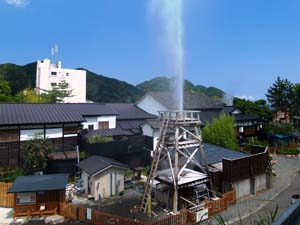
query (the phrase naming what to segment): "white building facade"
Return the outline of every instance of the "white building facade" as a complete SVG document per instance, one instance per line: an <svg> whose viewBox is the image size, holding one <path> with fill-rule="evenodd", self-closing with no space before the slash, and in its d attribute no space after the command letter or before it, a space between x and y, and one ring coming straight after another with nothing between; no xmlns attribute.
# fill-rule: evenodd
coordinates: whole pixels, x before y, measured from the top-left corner
<svg viewBox="0 0 300 225"><path fill-rule="evenodd" d="M57 64L50 63L52 62L48 59L47 59L37 61L36 78L36 85L37 93L40 94L46 91L51 90L60 83L64 81L69 84L69 90L72 90L71 97L66 97L63 101L67 103L86 103L86 71L82 70L68 69L62 68L62 64L59 60Z"/></svg>

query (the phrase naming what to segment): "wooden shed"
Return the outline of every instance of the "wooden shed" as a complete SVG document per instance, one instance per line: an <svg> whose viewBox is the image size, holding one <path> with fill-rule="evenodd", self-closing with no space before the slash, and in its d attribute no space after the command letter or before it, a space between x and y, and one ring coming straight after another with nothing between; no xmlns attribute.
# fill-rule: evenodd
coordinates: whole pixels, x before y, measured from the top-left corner
<svg viewBox="0 0 300 225"><path fill-rule="evenodd" d="M60 204L65 202L65 189L68 182L69 174L51 174L47 175L39 175L21 176L17 177L12 186L8 191L8 193L14 193L15 197L14 213L14 217L21 216L45 215L58 214L59 210Z"/></svg>

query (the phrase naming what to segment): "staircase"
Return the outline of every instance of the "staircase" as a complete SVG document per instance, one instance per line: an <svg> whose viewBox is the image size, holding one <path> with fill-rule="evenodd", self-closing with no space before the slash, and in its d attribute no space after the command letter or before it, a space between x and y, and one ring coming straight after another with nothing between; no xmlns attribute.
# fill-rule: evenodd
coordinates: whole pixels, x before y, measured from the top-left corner
<svg viewBox="0 0 300 225"><path fill-rule="evenodd" d="M168 129L170 118L170 116L168 116L163 119L162 128L161 126L160 136L157 143L154 154L150 171L149 175L148 175L142 200L141 208L145 213L147 209L147 204L148 196L151 195L152 184L154 180L159 162L160 156L164 146L163 144L166 137L166 133Z"/></svg>

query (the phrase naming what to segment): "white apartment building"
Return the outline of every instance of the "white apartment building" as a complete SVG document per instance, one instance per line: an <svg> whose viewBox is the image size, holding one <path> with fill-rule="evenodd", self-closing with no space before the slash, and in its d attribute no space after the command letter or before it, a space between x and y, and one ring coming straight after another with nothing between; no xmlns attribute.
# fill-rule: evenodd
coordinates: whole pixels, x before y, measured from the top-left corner
<svg viewBox="0 0 300 225"><path fill-rule="evenodd" d="M64 81L69 84L69 87L72 92L72 97L65 98L63 102L70 103L86 103L86 71L82 70L68 69L62 68L62 62L60 61L56 64L51 63L50 59L45 59L37 61L36 80L36 89L39 94L51 89L55 86Z"/></svg>

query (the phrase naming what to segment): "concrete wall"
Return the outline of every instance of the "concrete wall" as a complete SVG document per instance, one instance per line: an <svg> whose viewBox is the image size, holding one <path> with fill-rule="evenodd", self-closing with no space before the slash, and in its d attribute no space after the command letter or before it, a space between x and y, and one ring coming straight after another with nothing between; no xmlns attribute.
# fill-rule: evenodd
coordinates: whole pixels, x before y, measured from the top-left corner
<svg viewBox="0 0 300 225"><path fill-rule="evenodd" d="M95 198L95 200L99 200L99 197L103 198L107 198L111 196L117 195L122 191L124 190L124 174L125 170L113 167L110 168L97 175L92 178L92 184L91 188L93 189L93 194Z"/></svg>
<svg viewBox="0 0 300 225"><path fill-rule="evenodd" d="M156 146L160 133L160 129L154 129L149 125L146 123L142 125L142 129L143 135L151 137L153 137L153 149L154 151Z"/></svg>
<svg viewBox="0 0 300 225"><path fill-rule="evenodd" d="M155 99L152 96L148 95L146 97L139 102L138 102L137 106L147 112L151 114L159 116L159 111L165 111L169 110L169 109L160 103Z"/></svg>
<svg viewBox="0 0 300 225"><path fill-rule="evenodd" d="M89 124L90 125L93 125L95 130L99 129L99 122L109 122L109 129L116 128L116 116L104 116L86 117L87 116L83 117L88 121L82 123L83 127L83 129L88 129Z"/></svg>
<svg viewBox="0 0 300 225"><path fill-rule="evenodd" d="M86 172L82 171L81 174L81 179L83 180L83 184L82 182L83 185L83 189L84 188L86 194L88 194L88 174Z"/></svg>
<svg viewBox="0 0 300 225"><path fill-rule="evenodd" d="M65 69L61 67L61 62L53 65L49 59L46 59L37 61L36 80L37 93L43 93L43 90L50 90L54 87L50 84L56 83L57 85L63 81L69 84L69 90L72 90L72 97L65 98L63 102L83 103L86 102L86 71L84 70Z"/></svg>
<svg viewBox="0 0 300 225"><path fill-rule="evenodd" d="M250 179L245 179L240 181L239 181L232 184L233 188L235 188L236 192L236 197L237 199L251 194L250 191Z"/></svg>
<svg viewBox="0 0 300 225"><path fill-rule="evenodd" d="M255 194L259 191L265 190L267 187L267 176L266 174L262 174L252 178L246 179L236 182L233 183L232 186L236 191L236 199L241 198L251 194Z"/></svg>

